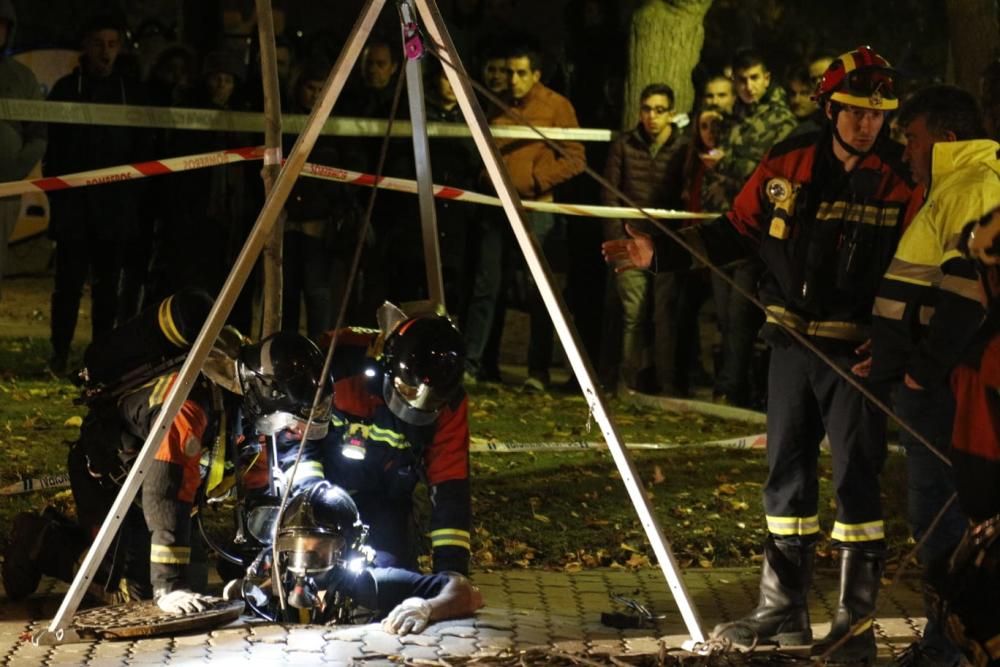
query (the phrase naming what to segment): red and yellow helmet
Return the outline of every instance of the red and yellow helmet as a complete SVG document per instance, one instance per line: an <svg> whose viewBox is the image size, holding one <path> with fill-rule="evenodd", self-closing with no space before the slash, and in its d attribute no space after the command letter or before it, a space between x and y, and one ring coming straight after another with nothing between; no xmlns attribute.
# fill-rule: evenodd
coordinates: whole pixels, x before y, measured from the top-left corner
<svg viewBox="0 0 1000 667"><path fill-rule="evenodd" d="M899 103L895 87L896 72L888 61L869 46L861 46L854 50L841 55L831 63L823 75L817 87L815 98L821 101L829 100L858 107L887 111L898 108Z"/></svg>

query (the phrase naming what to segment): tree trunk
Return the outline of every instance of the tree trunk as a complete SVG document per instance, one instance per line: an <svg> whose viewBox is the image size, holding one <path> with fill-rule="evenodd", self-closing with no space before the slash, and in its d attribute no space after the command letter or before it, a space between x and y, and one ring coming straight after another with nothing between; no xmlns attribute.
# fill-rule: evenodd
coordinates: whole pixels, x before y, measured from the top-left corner
<svg viewBox="0 0 1000 667"><path fill-rule="evenodd" d="M675 109L679 112L688 112L696 99L690 74L699 60L704 38L703 20L713 0L646 0L632 13L628 46L628 68L625 85L622 126L628 129L638 121L639 95L645 86L657 82L667 83L675 92Z"/></svg>
<svg viewBox="0 0 1000 667"><path fill-rule="evenodd" d="M1000 40L997 11L995 0L946 0L955 84L979 96L981 76L989 63L999 55Z"/></svg>
<svg viewBox="0 0 1000 667"><path fill-rule="evenodd" d="M262 173L265 195L269 195L281 166L281 120L280 95L276 61L276 51L273 19L270 0L256 0L256 14L258 23L264 104L265 128L265 158ZM264 277L261 338L280 331L282 318L282 263L283 219L279 219L279 223L275 225L262 253Z"/></svg>

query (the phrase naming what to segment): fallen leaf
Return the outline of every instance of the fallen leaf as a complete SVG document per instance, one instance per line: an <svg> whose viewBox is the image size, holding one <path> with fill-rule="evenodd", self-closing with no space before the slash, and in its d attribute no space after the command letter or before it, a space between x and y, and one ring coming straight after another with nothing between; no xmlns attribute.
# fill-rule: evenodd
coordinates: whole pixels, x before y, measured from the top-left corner
<svg viewBox="0 0 1000 667"><path fill-rule="evenodd" d="M666 478L663 474L661 467L658 465L654 465L654 473L652 481L653 484L659 484L665 482Z"/></svg>
<svg viewBox="0 0 1000 667"><path fill-rule="evenodd" d="M63 426L68 427L80 427L82 424L82 417L74 415L65 420Z"/></svg>
<svg viewBox="0 0 1000 667"><path fill-rule="evenodd" d="M634 553L625 563L625 565L631 568L635 569L650 566L650 559L645 554Z"/></svg>
<svg viewBox="0 0 1000 667"><path fill-rule="evenodd" d="M737 493L737 485L729 483L719 485L716 489L716 493L724 495L733 495Z"/></svg>

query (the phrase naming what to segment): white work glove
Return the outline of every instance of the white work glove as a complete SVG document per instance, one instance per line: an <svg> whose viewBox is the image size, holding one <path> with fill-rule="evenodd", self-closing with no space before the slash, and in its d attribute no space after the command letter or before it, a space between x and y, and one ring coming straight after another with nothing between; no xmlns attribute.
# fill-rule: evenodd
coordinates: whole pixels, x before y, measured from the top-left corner
<svg viewBox="0 0 1000 667"><path fill-rule="evenodd" d="M203 611L207 609L211 606L211 598L188 590L181 589L160 596L156 601L158 607L165 612L177 614L193 613Z"/></svg>
<svg viewBox="0 0 1000 667"><path fill-rule="evenodd" d="M424 599L416 597L406 599L394 608L382 622L382 628L386 633L404 635L411 633L420 633L426 628L430 621L431 615L431 605Z"/></svg>

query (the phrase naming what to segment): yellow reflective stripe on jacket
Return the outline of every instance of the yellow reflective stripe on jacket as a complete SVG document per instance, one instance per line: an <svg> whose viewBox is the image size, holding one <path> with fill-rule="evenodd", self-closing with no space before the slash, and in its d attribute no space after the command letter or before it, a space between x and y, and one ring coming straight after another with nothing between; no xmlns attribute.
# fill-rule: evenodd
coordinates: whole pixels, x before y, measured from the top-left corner
<svg viewBox="0 0 1000 667"><path fill-rule="evenodd" d="M447 528L445 529L438 529L430 532L432 547L451 546L455 546L470 550L470 532L459 529Z"/></svg>
<svg viewBox="0 0 1000 667"><path fill-rule="evenodd" d="M149 397L148 401L149 407L154 407L163 403L164 400L171 383L176 374L172 373L156 380L156 383Z"/></svg>
<svg viewBox="0 0 1000 667"><path fill-rule="evenodd" d="M885 539L884 528L884 522L880 520L857 524L845 524L838 521L834 523L833 529L831 533L831 538L843 542L855 542L877 540Z"/></svg>
<svg viewBox="0 0 1000 667"><path fill-rule="evenodd" d="M885 274L885 278L907 283L927 287L937 285L941 281L943 274L937 262L937 256L926 263L919 263L903 260L896 256L892 261Z"/></svg>
<svg viewBox="0 0 1000 667"><path fill-rule="evenodd" d="M325 477L323 463L319 461L301 461L298 466L295 477L295 481Z"/></svg>
<svg viewBox="0 0 1000 667"><path fill-rule="evenodd" d="M892 320L902 320L904 315L907 304L904 302L884 297L876 297L874 302L873 313L874 316Z"/></svg>
<svg viewBox="0 0 1000 667"><path fill-rule="evenodd" d="M952 275L946 275L942 280L939 289L953 293L963 298L975 301L979 300L980 289L978 280L974 280Z"/></svg>
<svg viewBox="0 0 1000 667"><path fill-rule="evenodd" d="M782 307L771 305L767 307L767 323L781 325L806 335L852 341L860 341L867 339L868 333L863 326L853 322L837 321L810 321Z"/></svg>
<svg viewBox="0 0 1000 667"><path fill-rule="evenodd" d="M334 415L331 419L331 425L335 428L346 428L350 434L357 434L370 441L383 443L397 449L409 449L411 445L403 434L390 429L381 427L373 424L353 423L348 420L342 419Z"/></svg>
<svg viewBox="0 0 1000 667"><path fill-rule="evenodd" d="M218 426L218 432L210 452L211 457L208 463L208 472L205 487L205 494L210 497L215 497L214 492L224 478L225 466L226 445L228 440L226 425L227 420L223 410L223 402L221 390L217 385L211 384L212 407Z"/></svg>
<svg viewBox="0 0 1000 667"><path fill-rule="evenodd" d="M816 220L842 220L846 222L858 222L865 224L891 227L897 224L902 206L888 203L884 206L850 204L844 201L836 201L834 202L822 202L816 214Z"/></svg>
<svg viewBox="0 0 1000 667"><path fill-rule="evenodd" d="M406 449L410 447L410 443L406 439L404 435L390 429L386 429L372 424L369 428L369 440L382 442L396 449Z"/></svg>
<svg viewBox="0 0 1000 667"><path fill-rule="evenodd" d="M172 317L171 307L173 295L161 302L158 311L158 317L160 329L169 342L178 347L188 347L190 344L179 331Z"/></svg>
<svg viewBox="0 0 1000 667"><path fill-rule="evenodd" d="M189 546L171 546L152 544L150 551L150 562L161 564L186 564L190 563L191 549Z"/></svg>
<svg viewBox="0 0 1000 667"><path fill-rule="evenodd" d="M768 531L775 535L811 535L819 532L819 524L818 515L814 515L809 517L779 517L766 515Z"/></svg>

